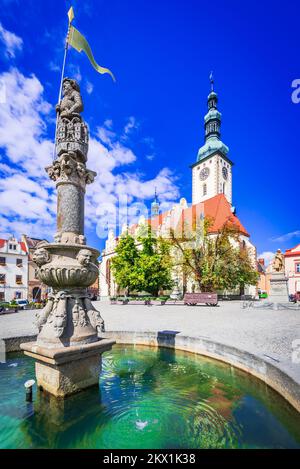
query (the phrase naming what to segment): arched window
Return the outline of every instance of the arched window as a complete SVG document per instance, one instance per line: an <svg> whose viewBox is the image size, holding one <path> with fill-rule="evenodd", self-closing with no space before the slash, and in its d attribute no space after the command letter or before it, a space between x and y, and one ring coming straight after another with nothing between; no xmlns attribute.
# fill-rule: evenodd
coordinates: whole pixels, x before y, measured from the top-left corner
<svg viewBox="0 0 300 469"><path fill-rule="evenodd" d="M224 195L225 193L226 185L224 181L222 191Z"/></svg>
<svg viewBox="0 0 300 469"><path fill-rule="evenodd" d="M205 184L203 184L203 196L207 195L207 185Z"/></svg>

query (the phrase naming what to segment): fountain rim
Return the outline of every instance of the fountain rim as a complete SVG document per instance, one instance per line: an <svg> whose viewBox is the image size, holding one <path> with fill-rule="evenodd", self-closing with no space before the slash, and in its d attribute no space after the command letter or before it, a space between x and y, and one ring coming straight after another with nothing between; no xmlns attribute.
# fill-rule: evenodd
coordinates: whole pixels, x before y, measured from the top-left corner
<svg viewBox="0 0 300 469"><path fill-rule="evenodd" d="M159 331L107 331L101 335L101 339L113 339L117 344L146 346L156 348L170 348L195 354L213 359L230 365L253 376L261 381L274 390L290 404L296 411L300 413L300 378L298 382L285 368L278 363L274 363L267 357L223 343L194 336L177 335L175 344L171 345L161 340L158 344L157 337ZM20 344L25 341L29 342L33 341L36 335L27 335L4 338L7 352L21 351ZM165 336L167 337L171 331L166 331Z"/></svg>

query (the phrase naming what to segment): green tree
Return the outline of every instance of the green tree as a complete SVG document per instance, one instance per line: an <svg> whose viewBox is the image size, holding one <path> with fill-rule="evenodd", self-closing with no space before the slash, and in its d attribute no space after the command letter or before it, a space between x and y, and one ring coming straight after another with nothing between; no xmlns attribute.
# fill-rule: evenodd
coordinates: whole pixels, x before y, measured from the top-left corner
<svg viewBox="0 0 300 469"><path fill-rule="evenodd" d="M144 291L148 292L152 295L157 296L160 290L167 290L173 287L173 283L171 273L172 264L170 254L170 246L168 242L161 238L156 239L149 234L147 237L140 238L140 240L142 247L137 264L137 268L139 280L139 284L138 291Z"/></svg>
<svg viewBox="0 0 300 469"><path fill-rule="evenodd" d="M216 235L209 234L209 229L212 224L212 219L204 219L202 227L192 232L185 230L188 235L180 239L176 237L174 231L171 231L171 242L174 248L177 252L176 259L177 265L180 265L185 275L192 275L200 290L208 292L219 290L232 290L239 287L241 292L246 284L255 285L258 279L258 274L250 259L249 252L245 245L241 242L239 233L235 226L226 222Z"/></svg>
<svg viewBox="0 0 300 469"><path fill-rule="evenodd" d="M133 291L143 292L144 290L152 295L157 295L160 289L168 289L172 287L171 269L170 244L161 238L157 239L151 236L151 233L145 232L145 236L141 237L136 240L128 234L121 237L116 249L116 255L112 259L112 271L115 279L119 287L126 289L128 295Z"/></svg>
<svg viewBox="0 0 300 469"><path fill-rule="evenodd" d="M137 248L136 243L134 238L128 234L121 237L118 244L116 248L116 256L112 257L111 266L114 277L118 286L126 290L129 296L130 291L137 289L138 281L136 269L136 262L139 257L139 253Z"/></svg>

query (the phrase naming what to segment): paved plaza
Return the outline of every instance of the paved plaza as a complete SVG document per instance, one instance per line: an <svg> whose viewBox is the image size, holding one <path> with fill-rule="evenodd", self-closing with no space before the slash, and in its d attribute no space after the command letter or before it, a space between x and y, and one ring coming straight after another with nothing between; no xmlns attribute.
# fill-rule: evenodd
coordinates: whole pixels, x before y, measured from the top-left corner
<svg viewBox="0 0 300 469"><path fill-rule="evenodd" d="M271 310L243 309L241 301L220 302L218 307L173 305L155 306L130 305L111 305L107 302L94 302L94 304L101 312L107 331L149 331L154 332L168 330L176 331L182 335L206 339L232 346L252 353L256 355L266 355L275 361L286 362L300 378L300 364L292 363L293 342L300 338L300 311L286 310L275 311ZM0 338L32 335L38 332L34 324L35 311L26 310L15 313L0 315Z"/></svg>

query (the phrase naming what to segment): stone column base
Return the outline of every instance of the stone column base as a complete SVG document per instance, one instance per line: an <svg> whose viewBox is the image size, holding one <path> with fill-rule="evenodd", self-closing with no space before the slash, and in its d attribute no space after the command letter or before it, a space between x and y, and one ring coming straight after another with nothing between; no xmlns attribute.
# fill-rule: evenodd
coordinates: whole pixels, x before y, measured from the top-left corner
<svg viewBox="0 0 300 469"><path fill-rule="evenodd" d="M111 349L115 341L108 339L101 339L98 341L90 344L52 349L41 347L35 342L21 344L20 347L26 354L36 360L36 374L37 386L57 397L64 398L81 390L98 384L100 371L101 371L102 353Z"/></svg>

